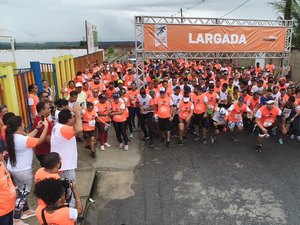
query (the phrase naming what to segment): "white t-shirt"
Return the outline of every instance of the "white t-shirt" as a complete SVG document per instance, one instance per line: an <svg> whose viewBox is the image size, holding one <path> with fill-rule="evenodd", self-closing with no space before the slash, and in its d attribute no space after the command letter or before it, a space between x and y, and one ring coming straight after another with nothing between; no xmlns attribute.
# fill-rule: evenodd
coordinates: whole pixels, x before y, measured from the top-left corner
<svg viewBox="0 0 300 225"><path fill-rule="evenodd" d="M74 131L72 126L63 125L63 124L58 123L53 127L50 142L51 143L51 147L50 151L59 153L62 159L62 166L60 170L61 171L76 169L77 167L77 162L78 156L76 140Z"/></svg>
<svg viewBox="0 0 300 225"><path fill-rule="evenodd" d="M152 99L150 95L147 94L144 99L139 93L137 96L137 97L140 107L143 107L141 108L145 109L150 107L150 100ZM144 111L140 113L142 114L146 114L150 112L152 112L155 110L152 110L148 111Z"/></svg>
<svg viewBox="0 0 300 225"><path fill-rule="evenodd" d="M22 171L32 169L33 151L32 147L35 147L39 139L26 136L19 134L13 134L15 147L16 161L16 166L12 166L10 162L10 159L8 159L7 169L10 171Z"/></svg>

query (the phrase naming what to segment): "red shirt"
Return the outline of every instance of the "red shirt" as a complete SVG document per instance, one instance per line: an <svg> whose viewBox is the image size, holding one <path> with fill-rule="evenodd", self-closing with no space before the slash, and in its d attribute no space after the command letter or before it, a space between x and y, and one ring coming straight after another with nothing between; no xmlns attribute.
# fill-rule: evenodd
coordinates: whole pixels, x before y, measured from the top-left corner
<svg viewBox="0 0 300 225"><path fill-rule="evenodd" d="M45 155L50 153L50 143L49 143L45 141L39 145L37 145L34 149L35 154L38 155ZM47 137L49 135L51 135L52 129L54 125L53 125L52 121L49 121L48 118L46 118L49 124L47 133ZM33 128L37 127L37 125L42 119L42 117L41 116L37 116L34 121ZM37 134L36 133L35 138L39 138L41 135L43 131L44 127L44 124L39 130Z"/></svg>

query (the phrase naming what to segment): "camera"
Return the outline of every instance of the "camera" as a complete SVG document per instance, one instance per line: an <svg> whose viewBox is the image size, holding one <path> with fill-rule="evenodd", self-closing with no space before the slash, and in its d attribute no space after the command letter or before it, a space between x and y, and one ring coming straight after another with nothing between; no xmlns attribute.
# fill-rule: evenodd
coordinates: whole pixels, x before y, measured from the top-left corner
<svg viewBox="0 0 300 225"><path fill-rule="evenodd" d="M65 197L66 203L70 203L72 194L72 181L66 178L61 178L60 180L65 192Z"/></svg>
<svg viewBox="0 0 300 225"><path fill-rule="evenodd" d="M72 181L66 178L61 178L60 180L65 190L67 191L67 190L72 188Z"/></svg>

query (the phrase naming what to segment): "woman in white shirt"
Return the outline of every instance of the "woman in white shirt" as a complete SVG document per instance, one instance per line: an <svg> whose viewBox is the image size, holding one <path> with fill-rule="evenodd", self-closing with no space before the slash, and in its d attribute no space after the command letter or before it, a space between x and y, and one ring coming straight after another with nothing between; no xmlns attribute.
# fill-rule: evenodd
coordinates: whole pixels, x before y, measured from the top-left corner
<svg viewBox="0 0 300 225"><path fill-rule="evenodd" d="M9 155L7 166L8 170L14 179L18 190L21 192L30 193L33 179L32 167L33 153L33 148L38 145L44 142L48 129L48 123L46 119L44 122L40 121L36 128L32 132L27 135L24 131L24 123L21 116L16 116L11 118L7 121L6 136L6 144ZM30 210L26 201L26 203L23 209L23 214L21 218L25 219L35 215L35 211ZM34 138L38 131L44 124L44 128L40 138Z"/></svg>

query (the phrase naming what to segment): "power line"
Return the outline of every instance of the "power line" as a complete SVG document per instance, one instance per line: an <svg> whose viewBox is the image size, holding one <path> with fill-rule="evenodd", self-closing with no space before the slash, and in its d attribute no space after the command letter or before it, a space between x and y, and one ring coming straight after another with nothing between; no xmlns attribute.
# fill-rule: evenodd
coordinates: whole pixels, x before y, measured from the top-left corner
<svg viewBox="0 0 300 225"><path fill-rule="evenodd" d="M247 0L241 4L233 9L232 10L221 17L222 18L228 15L236 10L244 5L251 0Z"/></svg>

